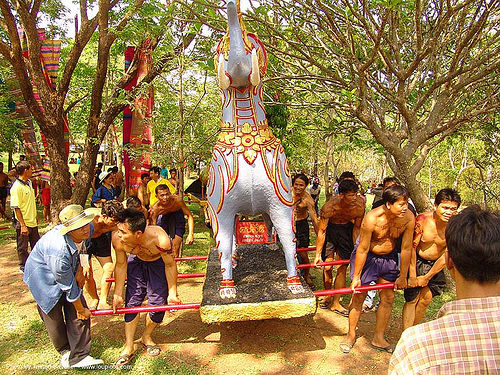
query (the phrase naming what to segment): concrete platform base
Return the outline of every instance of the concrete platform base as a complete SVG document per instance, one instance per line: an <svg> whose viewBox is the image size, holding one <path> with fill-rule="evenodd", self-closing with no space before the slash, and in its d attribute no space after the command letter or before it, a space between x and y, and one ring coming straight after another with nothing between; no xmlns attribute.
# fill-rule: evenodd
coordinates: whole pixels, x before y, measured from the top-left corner
<svg viewBox="0 0 500 375"><path fill-rule="evenodd" d="M206 323L237 321L259 320L277 318L282 319L298 317L315 314L316 310L316 298L305 282L301 280L305 290L302 294L292 294L287 287L286 280L287 274L284 253L280 250L273 251L264 245L239 245L238 250L240 257L237 268L233 269L233 274L237 295L234 299L221 299L219 295L219 287L222 279L218 254L215 248L211 250L209 255L205 282L203 288L203 298L201 303L200 312L202 321Z"/></svg>

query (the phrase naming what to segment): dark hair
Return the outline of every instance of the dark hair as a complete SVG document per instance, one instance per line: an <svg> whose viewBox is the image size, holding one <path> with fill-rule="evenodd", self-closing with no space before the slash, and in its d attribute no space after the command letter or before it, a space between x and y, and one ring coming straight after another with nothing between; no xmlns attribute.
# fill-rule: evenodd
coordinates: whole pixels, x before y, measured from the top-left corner
<svg viewBox="0 0 500 375"><path fill-rule="evenodd" d="M348 180L342 180L338 186L338 190L339 194L343 194L347 193L352 192L356 193L359 189L358 185L355 181L347 179Z"/></svg>
<svg viewBox="0 0 500 375"><path fill-rule="evenodd" d="M476 204L465 209L460 213L450 219L449 223L445 231L445 235L448 252L457 270L466 280L475 281L481 283L491 283L500 281L500 213L483 210Z"/></svg>
<svg viewBox="0 0 500 375"><path fill-rule="evenodd" d="M117 166L113 166L108 168L108 172L115 173L119 172L118 171L118 167Z"/></svg>
<svg viewBox="0 0 500 375"><path fill-rule="evenodd" d="M393 176L388 176L390 177L385 177L383 180L382 186L385 186L387 183L392 182L397 185L401 185L399 179Z"/></svg>
<svg viewBox="0 0 500 375"><path fill-rule="evenodd" d="M383 204L389 203L393 204L398 200L403 197L407 201L409 197L409 194L406 188L400 185L392 185L383 192L382 197Z"/></svg>
<svg viewBox="0 0 500 375"><path fill-rule="evenodd" d="M301 173L295 175L292 180L292 184L294 184L296 180L300 178L301 179L305 182L306 186L309 184L309 180L307 176L305 174Z"/></svg>
<svg viewBox="0 0 500 375"><path fill-rule="evenodd" d="M117 200L109 200L105 202L104 202L101 213L107 216L107 217L116 218L117 214L122 211L124 210L123 204Z"/></svg>
<svg viewBox="0 0 500 375"><path fill-rule="evenodd" d="M4 163L0 161L0 166L2 166L3 168L4 164Z"/></svg>
<svg viewBox="0 0 500 375"><path fill-rule="evenodd" d="M134 208L127 208L117 213L116 220L120 223L124 223L128 224L130 231L134 233L138 231L144 232L146 227L146 218L142 212Z"/></svg>
<svg viewBox="0 0 500 375"><path fill-rule="evenodd" d="M17 163L15 167L16 171L20 177L27 169L31 168L31 164L27 161L26 160L22 160Z"/></svg>
<svg viewBox="0 0 500 375"><path fill-rule="evenodd" d="M158 166L154 166L150 168L150 173L152 170L152 172L160 174L161 170Z"/></svg>
<svg viewBox="0 0 500 375"><path fill-rule="evenodd" d="M138 197L134 196L131 196L127 198L126 203L126 207L129 208L141 209L142 207L142 203L140 199Z"/></svg>
<svg viewBox="0 0 500 375"><path fill-rule="evenodd" d="M104 163L100 162L96 164L98 165L97 166L99 169L102 168L103 164Z"/></svg>
<svg viewBox="0 0 500 375"><path fill-rule="evenodd" d="M160 184L156 186L155 190L155 194L159 194L158 193L160 190L162 191L166 191L165 190L169 192L170 194L170 190L169 187L165 184Z"/></svg>
<svg viewBox="0 0 500 375"><path fill-rule="evenodd" d="M353 172L349 171L344 171L339 177L338 179L339 181L340 182L345 179L350 179L355 180L355 176Z"/></svg>
<svg viewBox="0 0 500 375"><path fill-rule="evenodd" d="M450 188L446 188L442 189L436 194L434 202L437 207L441 202L446 201L455 202L459 205L457 206L459 207L461 203L461 198L459 194L456 190Z"/></svg>
<svg viewBox="0 0 500 375"><path fill-rule="evenodd" d="M149 174L147 173L142 173L141 176L141 180L147 177L149 177Z"/></svg>
<svg viewBox="0 0 500 375"><path fill-rule="evenodd" d="M174 169L170 169L169 172L171 174L173 172L177 173L177 169L173 168Z"/></svg>

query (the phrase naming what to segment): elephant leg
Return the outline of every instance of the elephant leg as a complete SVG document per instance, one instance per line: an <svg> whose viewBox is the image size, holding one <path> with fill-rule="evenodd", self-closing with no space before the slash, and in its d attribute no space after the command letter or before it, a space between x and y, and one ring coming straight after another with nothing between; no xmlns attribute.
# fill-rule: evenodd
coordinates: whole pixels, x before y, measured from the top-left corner
<svg viewBox="0 0 500 375"><path fill-rule="evenodd" d="M219 293L221 298L236 298L236 290L232 275L232 253L233 245L234 223L234 215L227 215L219 215L219 231L216 237L216 241L218 245L218 249L221 266L222 280Z"/></svg>
<svg viewBox="0 0 500 375"><path fill-rule="evenodd" d="M232 239L233 237L232 250L232 257L231 255L232 267L233 269L237 267L238 262L239 258L237 247L236 234L236 216L235 219L233 226L233 234Z"/></svg>
<svg viewBox="0 0 500 375"><path fill-rule="evenodd" d="M295 257L296 249L294 240L295 236L293 231L292 222L292 208L284 206L283 209L271 211L270 215L272 222L276 229L284 250L288 276L287 279L288 289L294 294L303 293L304 289L300 280L297 274Z"/></svg>

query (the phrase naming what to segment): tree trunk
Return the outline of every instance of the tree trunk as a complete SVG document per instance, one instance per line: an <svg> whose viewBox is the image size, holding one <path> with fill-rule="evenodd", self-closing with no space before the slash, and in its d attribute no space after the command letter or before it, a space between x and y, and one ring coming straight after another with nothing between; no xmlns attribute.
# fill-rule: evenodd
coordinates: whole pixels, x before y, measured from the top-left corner
<svg viewBox="0 0 500 375"><path fill-rule="evenodd" d="M58 222L58 215L60 211L68 202L71 196L70 174L68 164L68 157L65 150L62 118L59 126L44 126L47 142L47 151L50 161L51 168L50 175L51 197L51 216L54 222Z"/></svg>
<svg viewBox="0 0 500 375"><path fill-rule="evenodd" d="M10 171L13 167L13 153L14 152L10 151L8 153L8 166L7 171Z"/></svg>
<svg viewBox="0 0 500 375"><path fill-rule="evenodd" d="M93 174L100 146L100 145L86 138L83 154L76 181L72 196L73 203L79 204L85 206L94 176Z"/></svg>
<svg viewBox="0 0 500 375"><path fill-rule="evenodd" d="M329 166L328 155L327 158L325 162L324 171L324 188L326 199L327 202L331 197L332 194L330 185L329 180Z"/></svg>
<svg viewBox="0 0 500 375"><path fill-rule="evenodd" d="M411 162L405 161L407 160L401 161L394 158L395 163L390 163L393 170L397 178L403 183L407 189L415 207L418 214L432 209L432 205L429 199L426 195L423 189L419 183L416 178L416 173L411 172L409 166ZM390 159L387 160L390 162Z"/></svg>

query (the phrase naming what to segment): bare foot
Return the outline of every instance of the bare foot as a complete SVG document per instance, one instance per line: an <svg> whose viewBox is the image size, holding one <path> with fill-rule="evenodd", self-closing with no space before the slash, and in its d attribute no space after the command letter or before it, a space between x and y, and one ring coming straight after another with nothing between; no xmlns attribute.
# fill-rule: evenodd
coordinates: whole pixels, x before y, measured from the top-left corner
<svg viewBox="0 0 500 375"><path fill-rule="evenodd" d="M97 307L99 310L111 309L112 308L111 305L110 305L105 301L102 301L101 303L100 301Z"/></svg>
<svg viewBox="0 0 500 375"><path fill-rule="evenodd" d="M372 342L371 343L374 347L385 348L390 346L389 342L387 340L383 339L382 340L380 339L373 338Z"/></svg>
<svg viewBox="0 0 500 375"><path fill-rule="evenodd" d="M89 301L88 305L90 310L94 310L98 308L99 300L100 299L95 299L91 298Z"/></svg>

